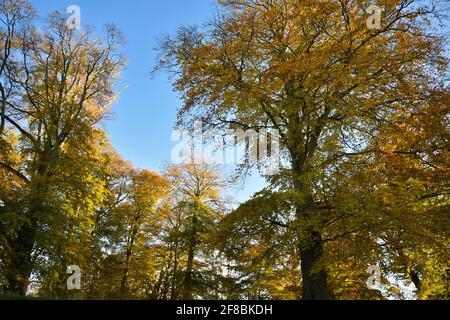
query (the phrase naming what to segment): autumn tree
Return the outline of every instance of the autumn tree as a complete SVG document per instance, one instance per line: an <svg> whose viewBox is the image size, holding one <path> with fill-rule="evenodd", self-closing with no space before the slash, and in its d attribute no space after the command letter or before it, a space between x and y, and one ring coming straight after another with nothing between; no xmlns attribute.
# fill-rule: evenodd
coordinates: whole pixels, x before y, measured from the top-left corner
<svg viewBox="0 0 450 320"><path fill-rule="evenodd" d="M4 132L6 121L6 111L11 98L18 92L12 80L12 76L15 71L16 55L20 49L20 36L25 33L31 30L31 22L35 15L34 10L28 2L24 1L5 1L0 2L1 21L2 21L0 32L0 92L1 103L0 108L0 136Z"/></svg>
<svg viewBox="0 0 450 320"><path fill-rule="evenodd" d="M2 95L2 142L7 130L17 136L20 142L16 145L21 161L13 163L2 157L0 162L2 175L12 175L26 192L21 206L15 209L14 233L8 236L5 244L8 254L4 261L4 271L6 275L6 288L8 292L26 294L27 284L37 258L42 252L37 240L64 216L80 215L83 209L74 203L65 208L60 198L70 197L81 205L93 206L82 197L96 194L91 188L89 178L83 174L90 168L79 161L88 156L99 132L96 126L104 116L114 98L113 86L124 60L117 53L120 35L113 26L108 27L106 40L102 41L92 39L92 31L78 32L67 27L65 17L57 12L49 16L47 29L43 30L32 27L25 29L16 28L12 36L13 23L32 16L29 4L24 1L2 1L2 14L10 18L2 19L2 41L6 54L2 56L2 81L6 95ZM15 48L14 54L8 54L12 44ZM70 173L70 168L81 171Z"/></svg>
<svg viewBox="0 0 450 320"><path fill-rule="evenodd" d="M195 270L195 258L199 254L201 249L205 250L205 246L208 242L208 233L213 231L214 227L221 215L223 206L220 201L221 199L220 193L221 189L224 185L217 170L207 164L201 163L190 163L179 166L173 166L168 168L166 174L177 196L176 210L181 210L185 212L183 221L186 238L186 246L187 254L186 267L184 272L183 299L192 299L194 296L194 283L193 274Z"/></svg>
<svg viewBox="0 0 450 320"><path fill-rule="evenodd" d="M65 164L58 168L57 175L65 178L53 181L48 197L43 198L49 202L46 208L49 217L40 221L44 225L37 235L35 247L38 251L34 254L33 275L34 282L30 290L30 294L62 299L83 297L82 292L75 290L67 290L67 267L77 265L83 273L83 282L89 283L90 270L95 268L93 261L98 255L97 246L96 229L99 209L109 197L109 191L105 176L108 171L109 157L103 150L108 143L105 133L99 130L85 143L76 146L85 151L67 149L66 152L71 153L71 158L62 157L60 161Z"/></svg>
<svg viewBox="0 0 450 320"><path fill-rule="evenodd" d="M211 239L221 215L223 206L219 194L221 183L217 172L207 165L194 164L178 166L169 166L163 176L144 170L136 170L113 153L109 153L112 156L107 181L108 195L105 199L103 206L98 208L92 240L94 245L91 255L96 257L93 265L88 268L89 283L85 289L89 297L117 298L178 299L185 297L187 289L192 296L213 297L210 280L221 272L213 267L215 262L219 266L217 257L212 252L215 248Z"/></svg>
<svg viewBox="0 0 450 320"><path fill-rule="evenodd" d="M116 213L125 223L119 231L118 235L121 240L123 253L123 273L121 279L121 293L122 297L126 297L129 289L128 276L131 271L139 272L148 257L145 252L149 250L150 242L157 237L160 224L158 211L156 210L161 198L168 190L168 183L166 180L155 173L144 170L133 174L131 182L133 184L129 194L129 200L116 209Z"/></svg>
<svg viewBox="0 0 450 320"><path fill-rule="evenodd" d="M179 110L179 126L191 127L194 120L201 120L208 127L253 129L258 130L272 128L279 130L284 165L279 174L268 177L272 188L269 212L279 216L278 202L289 207L281 224L287 224L297 242L301 266L303 299L328 299L332 297L326 265L325 244L343 235L355 234L357 230L340 230L338 235L329 235L327 229L338 217L326 201L329 190L324 184L332 171L340 173L340 168L362 161L360 155L369 153L402 155L403 150L395 144L389 151L383 148L384 139L380 135L383 127L431 103L430 93L435 89L445 87L444 79L448 64L444 54L444 40L433 27L433 15L437 13L435 5L423 6L412 0L367 1L363 0L346 1L242 0L222 0L219 14L202 28L183 27L174 35L162 40L159 67L168 68L174 77L174 87L181 95L185 105ZM383 10L379 27L373 27L368 23L369 15L366 11L373 3ZM363 223L368 214L360 215L361 210L355 210L352 216ZM271 219L273 223L279 224L279 220ZM344 185L347 177L339 183Z"/></svg>

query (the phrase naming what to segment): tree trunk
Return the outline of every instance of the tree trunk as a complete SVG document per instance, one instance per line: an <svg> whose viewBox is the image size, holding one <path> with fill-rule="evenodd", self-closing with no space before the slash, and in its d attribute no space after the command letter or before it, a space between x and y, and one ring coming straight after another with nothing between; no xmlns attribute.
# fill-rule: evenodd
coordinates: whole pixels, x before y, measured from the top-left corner
<svg viewBox="0 0 450 320"><path fill-rule="evenodd" d="M33 268L32 253L35 241L36 231L36 224L31 221L22 225L18 231L16 239L11 240L9 244L10 248L9 262L6 268L6 278L7 284L6 289L6 293L16 295L25 296L27 292L29 284L29 280Z"/></svg>
<svg viewBox="0 0 450 320"><path fill-rule="evenodd" d="M11 294L25 296L27 292L29 283L29 279L33 270L33 259L32 255L36 240L37 230L38 226L37 217L43 213L43 204L41 196L46 191L46 187L39 183L38 183L32 192L33 195L29 202L28 209L24 217L23 217L25 221L18 227L16 237L9 240L9 259L6 265L6 270L7 292Z"/></svg>
<svg viewBox="0 0 450 320"><path fill-rule="evenodd" d="M184 282L184 288L183 299L186 300L191 300L192 298L192 274L194 255L194 250L193 246L190 246L188 251L188 255L187 264Z"/></svg>
<svg viewBox="0 0 450 320"><path fill-rule="evenodd" d="M126 298L128 295L128 288L127 284L128 280L128 269L129 268L125 269L121 280L121 298Z"/></svg>
<svg viewBox="0 0 450 320"><path fill-rule="evenodd" d="M331 300L328 286L326 269L321 265L323 254L323 241L321 233L307 226L306 231L302 230L299 234L300 241L299 248L301 262L302 282L302 300ZM294 184L295 190L303 194L303 203L298 205L296 215L299 220L307 221L314 217L314 202L311 191L303 182L303 169L304 161L300 161L293 162L293 172L295 177Z"/></svg>
<svg viewBox="0 0 450 320"><path fill-rule="evenodd" d="M125 260L125 268L124 268L122 277L121 282L121 289L120 293L122 299L127 298L128 298L129 294L128 279L129 269L129 265L132 253L130 249L128 249L126 253ZM133 245L134 241L135 240L132 240L131 245Z"/></svg>
<svg viewBox="0 0 450 320"><path fill-rule="evenodd" d="M178 297L178 293L176 293L176 290L178 278L178 254L179 256L178 249L178 240L176 240L174 255L174 263L172 271L170 296L171 298L171 300L176 300Z"/></svg>
<svg viewBox="0 0 450 320"><path fill-rule="evenodd" d="M302 296L303 300L329 300L330 298L327 280L327 274L324 268L320 266L323 253L323 243L321 234L318 232L310 232L310 240L307 245L301 245L300 250L302 278L303 285L302 288Z"/></svg>
<svg viewBox="0 0 450 320"><path fill-rule="evenodd" d="M191 233L189 241L188 255L187 264L184 282L183 299L186 300L193 300L192 289L192 276L193 264L197 239L197 224L198 222L197 215L194 213L192 218Z"/></svg>
<svg viewBox="0 0 450 320"><path fill-rule="evenodd" d="M40 218L45 212L45 207L43 198L49 189L49 179L53 174L53 169L56 164L59 152L58 148L46 154L42 155L37 166L36 174L30 184L31 194L24 219L25 221L18 228L16 237L8 241L10 251L9 254L9 260L5 267L6 271L6 280L7 282L6 291L14 295L26 295L28 288L34 262L32 256L38 230L38 222Z"/></svg>
<svg viewBox="0 0 450 320"><path fill-rule="evenodd" d="M421 280L418 272L413 269L412 268L409 272L409 275L411 280L415 286L417 290L417 293L419 293L421 289Z"/></svg>

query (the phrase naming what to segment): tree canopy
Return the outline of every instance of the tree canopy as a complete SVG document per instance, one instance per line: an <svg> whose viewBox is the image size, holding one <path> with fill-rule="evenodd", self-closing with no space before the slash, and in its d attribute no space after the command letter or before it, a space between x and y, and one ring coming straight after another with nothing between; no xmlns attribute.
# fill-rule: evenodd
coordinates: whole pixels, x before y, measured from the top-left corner
<svg viewBox="0 0 450 320"><path fill-rule="evenodd" d="M449 133L450 103L447 38L439 32L440 2L407 0L303 0L219 0L219 11L201 27L185 26L161 40L155 69L167 71L183 104L178 111L177 128L190 130L199 120L206 129L253 131L259 134L275 129L279 136L279 169L271 172L260 170L268 185L245 202L236 204L227 192L231 184L223 168L200 161L166 165L160 173L134 166L116 151L101 123L106 120L117 94L116 84L126 61L121 52L123 36L114 25L108 25L102 38L90 27L77 32L66 24L67 16L57 12L50 14L45 27L38 25L34 8L25 0L0 0L0 294L66 299L150 299L154 300L203 299L387 299L391 298L450 299L449 239L450 209ZM245 161L236 172L242 179L250 169L266 166L260 139L235 140L244 147L246 158L255 149L260 162ZM82 272L80 287L68 290L68 271L75 265ZM382 10L379 26L373 27L370 6ZM381 275L375 289L367 284L374 266Z"/></svg>

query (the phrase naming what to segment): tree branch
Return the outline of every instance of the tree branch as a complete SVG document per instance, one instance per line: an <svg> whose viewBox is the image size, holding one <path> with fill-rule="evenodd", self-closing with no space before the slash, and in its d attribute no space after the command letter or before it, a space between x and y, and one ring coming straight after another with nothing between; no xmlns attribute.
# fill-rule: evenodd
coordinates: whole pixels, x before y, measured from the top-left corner
<svg viewBox="0 0 450 320"><path fill-rule="evenodd" d="M30 183L30 180L23 174L9 165L5 163L1 162L0 163L0 167L4 168L5 169L11 173L12 173L18 177L22 180L27 183Z"/></svg>

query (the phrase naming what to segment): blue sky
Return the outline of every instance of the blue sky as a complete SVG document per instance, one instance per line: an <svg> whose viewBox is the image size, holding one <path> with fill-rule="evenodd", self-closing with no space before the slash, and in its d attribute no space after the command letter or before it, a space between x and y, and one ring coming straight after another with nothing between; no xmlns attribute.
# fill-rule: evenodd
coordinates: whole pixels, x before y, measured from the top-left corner
<svg viewBox="0 0 450 320"><path fill-rule="evenodd" d="M80 7L82 25L91 25L101 32L105 24L114 22L124 34L126 41L123 51L127 64L117 88L121 92L117 101L113 106L113 119L104 123L105 127L114 146L125 159L132 161L135 166L160 172L164 164L170 160L172 148L177 144L170 140L176 118L176 110L181 104L165 73L160 73L152 78L150 72L155 60L155 50L159 39L163 34L172 33L181 25L200 25L211 17L216 11L216 0L131 0L127 1L109 0L30 0L38 12L40 21L44 21L47 14L55 10L66 12L67 6L76 5ZM228 192L239 201L246 200L255 192L261 189L263 185L262 179L255 175L246 181L244 189L234 188Z"/></svg>

